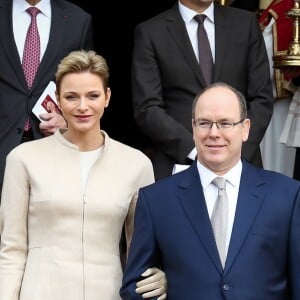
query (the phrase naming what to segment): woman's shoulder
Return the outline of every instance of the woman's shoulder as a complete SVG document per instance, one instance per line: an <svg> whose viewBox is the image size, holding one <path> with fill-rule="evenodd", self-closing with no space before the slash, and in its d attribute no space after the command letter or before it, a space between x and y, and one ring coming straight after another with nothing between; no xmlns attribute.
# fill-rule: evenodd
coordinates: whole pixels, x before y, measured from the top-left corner
<svg viewBox="0 0 300 300"><path fill-rule="evenodd" d="M148 156L141 151L133 147L118 141L112 139L110 140L109 155L109 161L113 163L118 166L118 174L127 180L132 180L136 183L138 187L144 186L154 182L154 175L153 166L151 161Z"/></svg>
<svg viewBox="0 0 300 300"><path fill-rule="evenodd" d="M136 168L137 165L141 166L145 166L152 169L152 165L151 161L147 155L140 150L129 145L114 139L108 136L108 134L104 132L105 136L105 140L104 155L112 159L120 165L125 166L133 166Z"/></svg>
<svg viewBox="0 0 300 300"><path fill-rule="evenodd" d="M42 149L49 149L49 145L53 142L54 137L52 136L48 136L50 137L45 137L35 140L30 141L20 144L15 147L9 152L8 157L16 157L25 155L29 155L32 156L40 152L44 150Z"/></svg>
<svg viewBox="0 0 300 300"><path fill-rule="evenodd" d="M138 149L128 145L124 143L111 138L110 139L110 149L115 152L115 151L122 155L122 156L125 160L126 158L130 159L130 158L138 160L147 161L145 162L149 161L150 163L150 160L142 151Z"/></svg>

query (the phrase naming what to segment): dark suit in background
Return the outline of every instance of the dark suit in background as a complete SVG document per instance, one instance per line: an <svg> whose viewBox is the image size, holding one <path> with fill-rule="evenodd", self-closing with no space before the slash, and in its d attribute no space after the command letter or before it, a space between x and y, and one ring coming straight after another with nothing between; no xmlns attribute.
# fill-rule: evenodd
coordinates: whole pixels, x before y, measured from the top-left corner
<svg viewBox="0 0 300 300"><path fill-rule="evenodd" d="M89 49L93 49L93 33L92 29L91 16L74 4L61 0L51 0L51 5L52 15L50 33L47 47L40 64L31 89L28 88L15 42L12 27L12 0L0 0L0 109L0 189L1 191L6 154L13 148L21 143L25 120L29 117L33 130L34 140L42 137L39 127L39 120L32 114L32 109L37 100L50 81L55 79L54 76L57 66L61 59L67 55L70 51L84 48Z"/></svg>
<svg viewBox="0 0 300 300"><path fill-rule="evenodd" d="M135 119L140 130L151 141L147 153L153 161L156 180L170 175L174 164L184 164L189 163L187 157L194 147L191 130L191 106L195 96L205 85L200 69L186 30L185 24L178 10L178 4L175 4L172 8L149 20L136 26L132 67L132 82L133 104ZM249 139L243 150L244 157L254 164L261 165L261 159L259 145L267 127L272 114L273 100L271 84L269 74L269 66L263 38L255 15L245 10L240 10L230 7L225 7L215 4L215 65L213 81L223 81L233 86L246 95L249 116L252 122L252 127Z"/></svg>

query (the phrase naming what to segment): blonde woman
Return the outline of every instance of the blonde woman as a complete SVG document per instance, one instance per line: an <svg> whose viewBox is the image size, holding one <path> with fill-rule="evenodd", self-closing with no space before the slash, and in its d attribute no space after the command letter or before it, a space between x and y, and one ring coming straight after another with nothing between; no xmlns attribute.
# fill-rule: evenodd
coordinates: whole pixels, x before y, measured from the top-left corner
<svg viewBox="0 0 300 300"><path fill-rule="evenodd" d="M128 246L129 245L133 228L133 219L138 189L155 181L150 160L141 152L112 139L101 129L100 120L109 103L111 92L108 86L109 71L105 59L94 52L76 51L71 53L60 62L56 75L58 104L68 125L68 129L60 129L53 136L22 144L11 151L7 158L2 197L1 212L3 227L1 234L0 267L0 300L118 300L122 276L119 243L124 224ZM165 299L166 283L164 272L151 267L144 275L152 275L140 283L145 297L162 296L158 299Z"/></svg>

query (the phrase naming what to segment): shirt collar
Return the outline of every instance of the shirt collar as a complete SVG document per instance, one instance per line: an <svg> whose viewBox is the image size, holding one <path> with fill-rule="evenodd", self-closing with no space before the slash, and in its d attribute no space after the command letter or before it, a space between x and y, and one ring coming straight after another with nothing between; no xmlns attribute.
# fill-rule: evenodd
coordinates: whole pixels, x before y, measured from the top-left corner
<svg viewBox="0 0 300 300"><path fill-rule="evenodd" d="M179 10L181 15L183 19L186 24L191 22L192 21L193 21L194 16L198 14L197 12L185 6L179 1L178 2L179 6ZM204 11L203 12L212 23L214 23L214 2L212 2L208 8Z"/></svg>
<svg viewBox="0 0 300 300"><path fill-rule="evenodd" d="M29 3L24 0L13 0L14 10L16 14L20 14L25 12L27 8L31 7L31 5L29 5ZM51 15L51 7L50 0L42 0L44 1L40 1L35 7L39 9L45 16L50 17Z"/></svg>
<svg viewBox="0 0 300 300"><path fill-rule="evenodd" d="M207 168L202 164L198 161L197 162L197 167L203 189L206 189L211 183L215 178L219 176L212 171ZM227 179L227 180L232 186L237 188L239 186L242 170L242 163L240 159L237 164L226 173L221 177L223 177Z"/></svg>

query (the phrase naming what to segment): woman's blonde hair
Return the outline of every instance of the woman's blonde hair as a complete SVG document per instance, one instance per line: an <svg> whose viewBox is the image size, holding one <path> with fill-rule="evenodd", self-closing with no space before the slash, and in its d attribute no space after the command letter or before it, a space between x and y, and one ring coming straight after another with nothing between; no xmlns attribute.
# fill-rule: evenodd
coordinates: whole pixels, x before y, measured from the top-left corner
<svg viewBox="0 0 300 300"><path fill-rule="evenodd" d="M104 58L93 51L88 51L80 50L78 51L73 51L68 54L65 58L63 58L58 66L55 76L56 78L56 85L57 91L59 94L62 79L68 74L75 73L89 72L93 74L97 75L101 78L103 82L104 88L106 90L108 86L109 70L108 66Z"/></svg>

